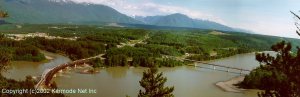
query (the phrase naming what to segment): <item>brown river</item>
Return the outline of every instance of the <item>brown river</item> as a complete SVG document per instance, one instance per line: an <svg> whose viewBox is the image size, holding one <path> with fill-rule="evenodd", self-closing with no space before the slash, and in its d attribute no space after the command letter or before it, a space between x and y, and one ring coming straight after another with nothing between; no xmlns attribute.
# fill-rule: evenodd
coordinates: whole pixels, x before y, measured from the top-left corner
<svg viewBox="0 0 300 97"><path fill-rule="evenodd" d="M95 74L83 74L79 73L80 68L70 70L57 74L59 75L53 79L57 84L59 89L95 89L97 93L91 94L65 94L71 97L124 97L128 95L132 97L137 97L138 93L141 88L139 85L139 80L141 80L142 72L147 68L139 67L112 67L108 68L101 68L99 73ZM239 93L225 92L214 84L220 81L225 81L237 76L240 76L240 74L234 73L229 73L222 71L226 69L219 68L218 70L209 69L212 67L206 65L200 64L196 64L202 67L202 68L191 66L183 66L171 68L164 67L159 69L162 72L164 72L164 76L168 78L166 85L175 87L173 94L177 97L257 97L257 91L253 90L249 90ZM48 56L52 57L55 59L46 62L42 62L38 63L34 62L12 62L12 65L8 71L3 73L2 74L6 77L18 80L24 80L26 75L38 76L42 74L45 69L70 61L70 59L66 57L60 55L44 52ZM255 53L248 53L246 54L241 54L229 57L216 60L208 61L210 63L246 69L253 69L260 65L255 59Z"/></svg>

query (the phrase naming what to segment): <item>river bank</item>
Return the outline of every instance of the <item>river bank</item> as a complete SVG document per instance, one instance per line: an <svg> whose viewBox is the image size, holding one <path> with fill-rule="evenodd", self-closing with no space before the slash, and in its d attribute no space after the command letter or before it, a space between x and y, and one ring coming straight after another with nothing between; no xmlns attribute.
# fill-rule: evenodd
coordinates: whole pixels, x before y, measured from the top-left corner
<svg viewBox="0 0 300 97"><path fill-rule="evenodd" d="M40 62L19 61L12 61L10 65L8 66L8 70L5 72L1 72L1 73L4 77L16 80L25 80L25 77L29 75L34 77L38 77L39 76L47 69L53 68L54 67L60 64L66 63L71 61L69 58L62 55L49 52L41 50L41 54L42 52L44 55L49 57L50 58Z"/></svg>
<svg viewBox="0 0 300 97"><path fill-rule="evenodd" d="M242 89L237 87L239 86L234 86L237 84L243 81L245 77L246 76L237 76L239 77L235 77L231 79L230 80L217 82L215 85L219 87L221 89L227 92L231 92L240 93L246 90L247 89Z"/></svg>
<svg viewBox="0 0 300 97"><path fill-rule="evenodd" d="M250 91L250 89L246 89L238 88L239 87L235 85L243 81L245 77L246 76L237 76L230 79L225 81L223 81L217 82L215 85L224 91L228 92L241 93L245 91ZM254 53L267 53L271 55L271 56L275 56L276 54L276 52L272 51L265 51L261 52L251 52ZM260 90L256 90L254 91L258 91ZM251 90L252 92L252 89Z"/></svg>

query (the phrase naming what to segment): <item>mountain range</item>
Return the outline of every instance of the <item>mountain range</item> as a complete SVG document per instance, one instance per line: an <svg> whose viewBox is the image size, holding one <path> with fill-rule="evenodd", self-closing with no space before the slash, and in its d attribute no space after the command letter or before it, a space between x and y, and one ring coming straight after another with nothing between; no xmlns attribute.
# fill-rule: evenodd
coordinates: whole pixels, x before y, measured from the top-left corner
<svg viewBox="0 0 300 97"><path fill-rule="evenodd" d="M8 11L11 17L7 19L7 21L15 23L33 23L37 24L58 23L72 23L76 24L81 23L79 24L86 23L104 23L109 23L113 22L122 23L132 23L137 24L142 22L136 20L121 13L110 7L104 5L88 4L79 4L71 1L65 0L58 1L50 0L1 0L1 5L4 9L4 10Z"/></svg>
<svg viewBox="0 0 300 97"><path fill-rule="evenodd" d="M229 27L216 22L205 20L193 19L183 14L178 13L162 16L152 16L142 17L138 16L134 17L130 17L126 15L121 13L114 9L108 6L99 4L77 3L70 0L0 0L0 6L9 13L10 17L4 20L11 23L19 23L42 24L52 24L56 23L71 24L99 24L112 23L131 24L152 25L154 26L173 27L198 28L203 29L211 29L227 31L246 31L238 29Z"/></svg>
<svg viewBox="0 0 300 97"><path fill-rule="evenodd" d="M163 16L155 16L139 17L135 17L135 19L136 19L143 22L143 23L151 25L162 26L180 27L198 28L203 29L214 29L227 31L231 31L236 30L232 28L218 23L206 20L193 19L183 14L178 13L174 13L176 14L172 14Z"/></svg>

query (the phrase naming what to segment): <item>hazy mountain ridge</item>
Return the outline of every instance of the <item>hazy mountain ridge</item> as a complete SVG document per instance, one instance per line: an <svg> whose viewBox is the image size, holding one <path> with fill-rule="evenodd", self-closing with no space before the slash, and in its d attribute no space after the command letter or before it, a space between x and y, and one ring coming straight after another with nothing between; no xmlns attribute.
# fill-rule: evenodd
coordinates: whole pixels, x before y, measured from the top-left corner
<svg viewBox="0 0 300 97"><path fill-rule="evenodd" d="M104 5L92 4L76 3L70 0L1 0L1 6L3 6L4 10L8 11L11 17L6 19L7 21L15 23L34 23L38 24L57 23L73 23L78 24L76 23L94 22L98 22L121 23L129 23L138 24L142 22L140 22L119 12L112 8Z"/></svg>
<svg viewBox="0 0 300 97"><path fill-rule="evenodd" d="M236 31L236 29L223 25L219 23L214 22L206 20L193 19L183 14L178 13L174 13L176 14L172 14L163 16L155 16L139 17L135 17L135 19L136 19L145 23L145 24L161 26L165 26L180 27L201 28L199 29L212 29L228 31Z"/></svg>

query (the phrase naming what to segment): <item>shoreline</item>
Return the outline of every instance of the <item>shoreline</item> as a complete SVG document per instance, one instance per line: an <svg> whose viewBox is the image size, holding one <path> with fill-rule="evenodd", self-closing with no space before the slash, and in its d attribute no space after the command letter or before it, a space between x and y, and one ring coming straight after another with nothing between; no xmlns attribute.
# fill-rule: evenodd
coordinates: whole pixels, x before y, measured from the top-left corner
<svg viewBox="0 0 300 97"><path fill-rule="evenodd" d="M234 85L237 84L242 81L244 80L245 76L238 76L233 78L232 78L226 81L221 81L216 83L215 85L224 91L227 92L241 93L246 90L248 89L237 88L239 87Z"/></svg>
<svg viewBox="0 0 300 97"><path fill-rule="evenodd" d="M209 60L205 60L204 62L209 62L221 60L225 58L226 58L239 55L244 54L250 54L260 52L265 52L263 51L255 51L251 52L243 53L235 54L230 56L218 58Z"/></svg>
<svg viewBox="0 0 300 97"><path fill-rule="evenodd" d="M53 60L54 58L50 56L46 55L45 56L46 60Z"/></svg>

